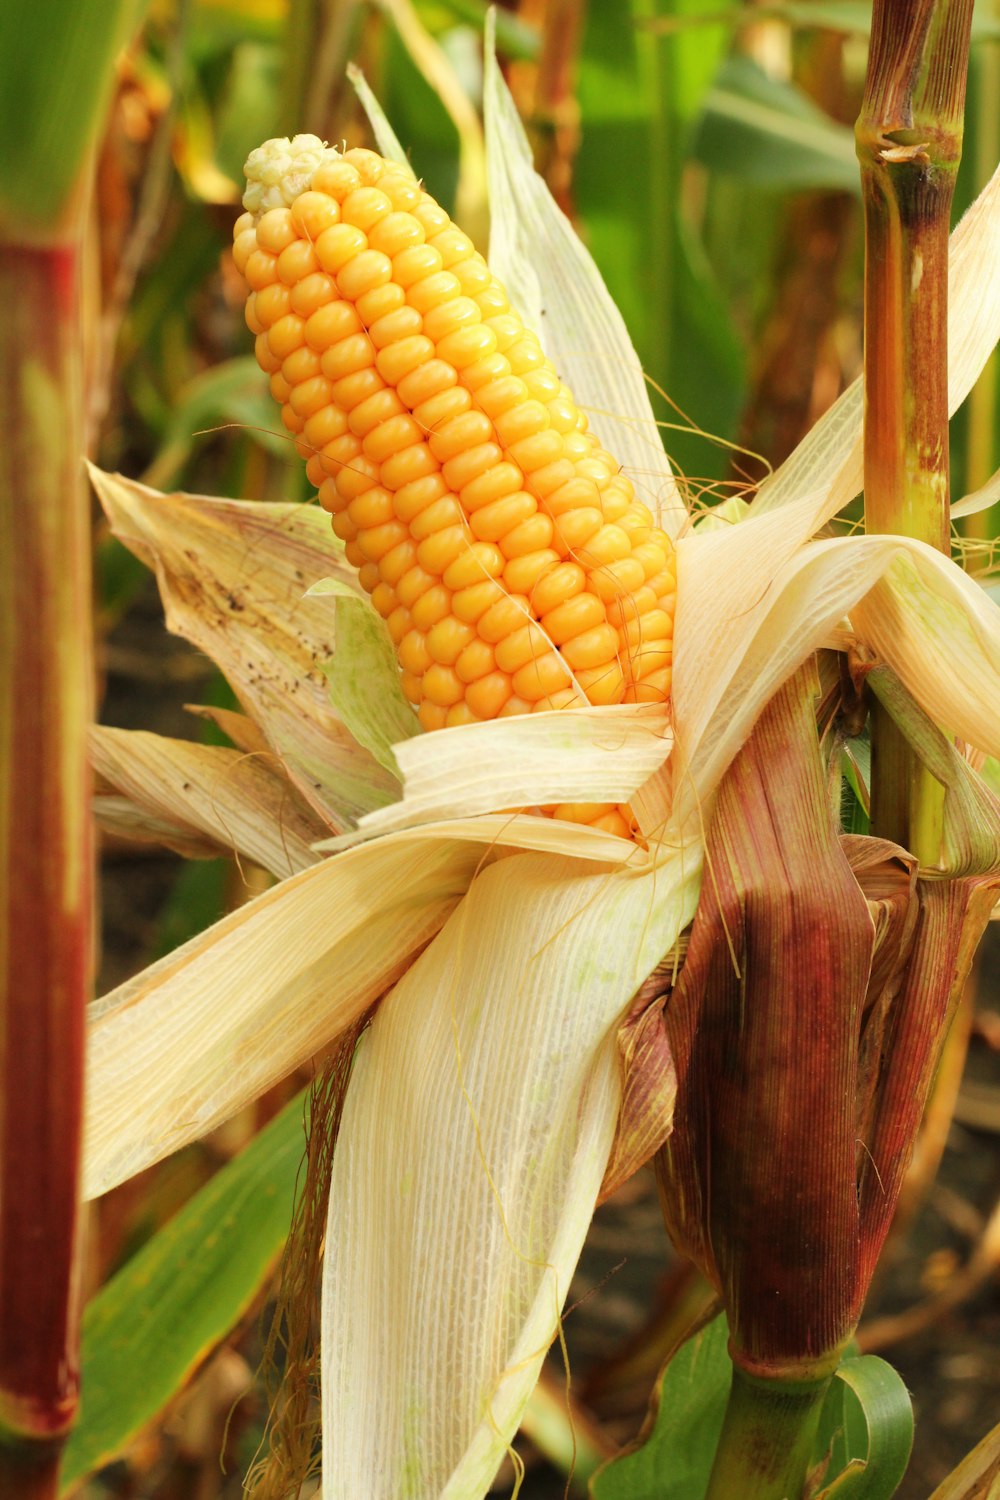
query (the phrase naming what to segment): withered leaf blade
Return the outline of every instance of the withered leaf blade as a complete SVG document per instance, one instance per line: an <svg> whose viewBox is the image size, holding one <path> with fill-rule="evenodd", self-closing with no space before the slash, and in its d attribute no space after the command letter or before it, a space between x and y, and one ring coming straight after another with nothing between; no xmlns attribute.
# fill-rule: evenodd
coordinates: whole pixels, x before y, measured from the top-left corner
<svg viewBox="0 0 1000 1500"><path fill-rule="evenodd" d="M117 537L156 571L169 628L195 644L216 662L282 762L291 780L335 834L354 824L361 815L394 800L398 793L397 781L360 746L334 712L320 667L333 653L330 610L325 600L303 597L320 577L336 576L357 590L357 581L330 532L328 517L315 507L218 500L180 493L166 496L133 481L91 468L90 475Z"/></svg>

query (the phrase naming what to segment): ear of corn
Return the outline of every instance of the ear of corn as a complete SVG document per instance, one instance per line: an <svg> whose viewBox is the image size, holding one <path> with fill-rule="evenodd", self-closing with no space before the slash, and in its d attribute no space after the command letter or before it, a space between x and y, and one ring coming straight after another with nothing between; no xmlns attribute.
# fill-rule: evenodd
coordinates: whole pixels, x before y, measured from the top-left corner
<svg viewBox="0 0 1000 1500"><path fill-rule="evenodd" d="M470 241L404 169L365 149L338 153L310 135L267 143L248 158L246 208L234 230L234 261L251 288L246 313L259 361L334 527L397 648L404 690L427 730L573 704L666 701L670 689L675 581L674 546L594 436L557 373ZM556 809L557 815L627 834L627 808L584 804Z"/></svg>

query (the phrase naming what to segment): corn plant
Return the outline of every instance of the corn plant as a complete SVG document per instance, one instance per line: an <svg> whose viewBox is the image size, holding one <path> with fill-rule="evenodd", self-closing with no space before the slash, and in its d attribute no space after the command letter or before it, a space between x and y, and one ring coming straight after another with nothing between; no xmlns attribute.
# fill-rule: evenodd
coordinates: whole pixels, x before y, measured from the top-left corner
<svg viewBox="0 0 1000 1500"><path fill-rule="evenodd" d="M311 134L271 141L252 155L233 259L249 285L247 323L321 507L165 495L125 477L90 471L115 534L156 569L170 624L220 664L246 713L222 715L232 750L96 729L91 744L101 822L191 850L234 849L273 872L275 885L95 1005L89 1035L85 1193L93 1198L207 1132L313 1057L325 1059L281 1293L289 1340L286 1382L254 1494L293 1495L318 1462L325 1496L484 1495L526 1414L596 1202L653 1160L670 1235L703 1273L726 1317L703 1328L668 1367L659 1402L711 1430L687 1495L761 1497L892 1493L907 1458L906 1394L887 1367L850 1350L958 995L1000 884L1000 808L970 762L999 751L1000 613L947 553L947 412L966 396L1000 332L996 179L947 243L949 194L959 150L969 6L879 7L859 139L869 220L867 371L754 495L693 515L660 444L641 367L614 301L540 176L487 33L484 98L491 233L488 263L427 192L361 79L378 151L333 149ZM295 1104L213 1190L254 1204L262 1239L242 1270L249 1287L262 1277L287 1226L259 1208L269 1175L296 1158ZM197 1212L146 1249L92 1317L93 1344L114 1350L138 1288L164 1285L200 1238ZM149 1417L187 1366L82 1423L67 1455L63 1483L79 1480ZM683 1434L658 1427L645 1450L610 1464L592 1483L599 1499L673 1493ZM874 833L843 835L838 820L842 755L872 706ZM315 1450L313 1309L322 1304L321 1459ZM827 531L864 484L867 535ZM219 1337L244 1304L203 1311ZM848 1392L863 1412L863 1439L845 1430Z"/></svg>

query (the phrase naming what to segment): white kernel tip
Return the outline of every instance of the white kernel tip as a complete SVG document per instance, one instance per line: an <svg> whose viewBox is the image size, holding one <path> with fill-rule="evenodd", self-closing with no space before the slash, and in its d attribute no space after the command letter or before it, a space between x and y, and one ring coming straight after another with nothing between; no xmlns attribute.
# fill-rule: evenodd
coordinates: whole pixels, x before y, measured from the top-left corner
<svg viewBox="0 0 1000 1500"><path fill-rule="evenodd" d="M273 138L251 152L243 168L248 184L242 200L245 209L258 219L270 209L291 206L299 196L310 188L314 172L325 161L339 158L342 153L316 136L309 134L299 134L292 138Z"/></svg>

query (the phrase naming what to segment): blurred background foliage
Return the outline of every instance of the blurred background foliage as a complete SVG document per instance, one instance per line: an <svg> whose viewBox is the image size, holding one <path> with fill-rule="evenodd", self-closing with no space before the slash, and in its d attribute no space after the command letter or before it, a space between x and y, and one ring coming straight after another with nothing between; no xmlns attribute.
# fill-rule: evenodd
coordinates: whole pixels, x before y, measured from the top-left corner
<svg viewBox="0 0 1000 1500"><path fill-rule="evenodd" d="M730 4L721 0L510 0L498 10L498 50L550 187L587 242L622 311L657 398L665 445L695 501L710 503L747 489L783 457L861 369L862 225L852 130L864 77L869 6L857 0ZM487 219L480 120L482 0L151 0L144 29L123 55L97 170L87 313L90 443L96 461L162 488L265 500L310 500L304 473L254 361L242 313L245 290L229 255L246 154L268 136L310 130L333 142L369 142L346 64L359 64L427 185L486 249ZM294 1080L203 1144L121 1189L95 1209L88 1286L93 1293L195 1194L190 1237L126 1281L112 1281L88 1316L90 1387L67 1474L76 1480L127 1444L127 1455L85 1484L88 1496L233 1496L261 1434L266 1398L250 1384L259 1355L258 1317L281 1240L272 1214L246 1208L246 1181L237 1177L225 1210L196 1197L221 1164L274 1173L269 1195L285 1202L294 1184L301 1124L280 1110L305 1080ZM142 566L99 528L97 613L106 721L175 735L222 737L210 720L184 714L185 702L231 705L229 689L193 651L163 635L155 589ZM105 848L104 990L261 888L263 875L221 860L191 864L109 839ZM670 1321L691 1291L675 1266L671 1293L658 1278L668 1254L653 1205L645 1284L588 1350L590 1414L608 1423L594 1450L635 1433ZM978 0L958 214L969 203L1000 159L1000 23L991 0ZM1000 464L996 356L954 426L953 495L979 488ZM204 1283L194 1295L170 1270L196 1250L207 1223L236 1203L242 1240L263 1235L257 1255L201 1256ZM152 1315L153 1303L184 1335L165 1384L123 1334ZM997 510L968 518L962 543L974 571L991 571ZM562 1495L565 1477L530 1475L524 1495ZM638 1329L650 1298L662 1308L645 1353ZM147 1424L173 1383L187 1386L162 1420ZM937 1460L941 1478L977 1433ZM619 1411L611 1370L633 1395ZM145 1393L122 1418L122 1390ZM646 1209L638 1192L625 1242ZM237 1155L252 1141L265 1164ZM257 1136L272 1117L283 1136ZM219 1346L237 1317L241 1334Z"/></svg>

